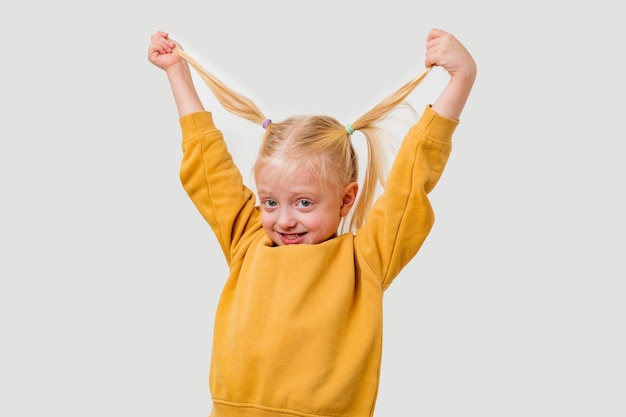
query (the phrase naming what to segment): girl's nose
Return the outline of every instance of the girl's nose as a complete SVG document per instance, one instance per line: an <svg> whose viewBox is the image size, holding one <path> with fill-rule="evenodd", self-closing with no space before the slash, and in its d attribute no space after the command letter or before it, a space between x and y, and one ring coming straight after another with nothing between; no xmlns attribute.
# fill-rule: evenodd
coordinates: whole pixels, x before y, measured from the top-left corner
<svg viewBox="0 0 626 417"><path fill-rule="evenodd" d="M291 209L281 209L278 217L277 222L280 228L287 229L295 227L296 223L295 215L294 217Z"/></svg>

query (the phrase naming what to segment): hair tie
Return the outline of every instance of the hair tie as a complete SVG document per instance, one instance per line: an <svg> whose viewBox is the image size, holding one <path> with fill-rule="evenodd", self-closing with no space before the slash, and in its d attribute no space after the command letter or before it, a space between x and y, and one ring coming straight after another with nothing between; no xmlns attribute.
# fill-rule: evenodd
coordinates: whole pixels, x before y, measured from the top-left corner
<svg viewBox="0 0 626 417"><path fill-rule="evenodd" d="M266 119L263 123L262 125L265 130L267 127L272 121L271 119Z"/></svg>
<svg viewBox="0 0 626 417"><path fill-rule="evenodd" d="M346 130L349 135L352 135L355 131L351 125L352 124L347 124L346 126Z"/></svg>

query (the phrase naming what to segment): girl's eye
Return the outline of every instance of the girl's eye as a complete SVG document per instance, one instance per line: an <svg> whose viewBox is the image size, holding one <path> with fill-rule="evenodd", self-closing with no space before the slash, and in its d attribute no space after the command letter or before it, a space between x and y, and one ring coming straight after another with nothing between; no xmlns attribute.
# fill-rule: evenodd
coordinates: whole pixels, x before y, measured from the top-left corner
<svg viewBox="0 0 626 417"><path fill-rule="evenodd" d="M263 205L268 208L276 207L277 205L276 201L272 200L264 200Z"/></svg>
<svg viewBox="0 0 626 417"><path fill-rule="evenodd" d="M308 200L299 200L297 204L301 207L303 208L307 208L311 206L312 204L312 202Z"/></svg>

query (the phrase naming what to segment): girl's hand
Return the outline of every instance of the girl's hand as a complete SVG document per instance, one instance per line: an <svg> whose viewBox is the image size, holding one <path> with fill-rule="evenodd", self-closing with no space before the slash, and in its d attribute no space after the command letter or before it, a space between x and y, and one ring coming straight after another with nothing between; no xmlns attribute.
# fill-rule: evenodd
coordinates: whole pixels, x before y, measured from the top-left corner
<svg viewBox="0 0 626 417"><path fill-rule="evenodd" d="M427 68L433 66L439 66L445 69L451 77L456 77L473 81L476 76L476 65L473 58L464 46L451 34L441 30L433 28L429 32L427 36L425 64Z"/></svg>
<svg viewBox="0 0 626 417"><path fill-rule="evenodd" d="M151 37L151 41L148 52L148 60L157 67L166 71L171 67L176 64L184 61L181 56L173 52L174 47L181 47L176 42L170 39L168 33L160 31L156 31Z"/></svg>

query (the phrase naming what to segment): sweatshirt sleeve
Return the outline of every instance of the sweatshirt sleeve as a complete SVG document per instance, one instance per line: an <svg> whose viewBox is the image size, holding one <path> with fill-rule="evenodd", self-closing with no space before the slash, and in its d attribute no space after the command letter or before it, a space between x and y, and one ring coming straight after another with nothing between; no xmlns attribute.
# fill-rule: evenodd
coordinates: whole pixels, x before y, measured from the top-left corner
<svg viewBox="0 0 626 417"><path fill-rule="evenodd" d="M183 187L202 216L209 224L217 238L230 266L233 251L246 235L259 229L261 225L259 213L255 208L256 200L252 191L243 184L243 179L228 150L222 134L215 126L210 112L198 112L183 116L179 121L182 131L182 145L183 155L180 171L180 177Z"/></svg>
<svg viewBox="0 0 626 417"><path fill-rule="evenodd" d="M380 278L384 290L416 254L424 242L434 223L434 214L428 196L439 180L448 160L452 145L452 136L459 122L439 116L434 110L427 106L419 121L409 130L402 143L387 179L385 189L370 211L362 228L356 232L355 242L360 264L369 269L371 273Z"/></svg>

